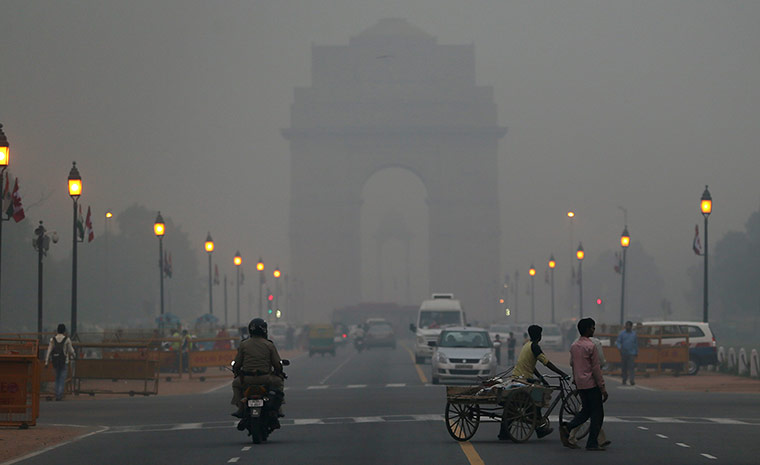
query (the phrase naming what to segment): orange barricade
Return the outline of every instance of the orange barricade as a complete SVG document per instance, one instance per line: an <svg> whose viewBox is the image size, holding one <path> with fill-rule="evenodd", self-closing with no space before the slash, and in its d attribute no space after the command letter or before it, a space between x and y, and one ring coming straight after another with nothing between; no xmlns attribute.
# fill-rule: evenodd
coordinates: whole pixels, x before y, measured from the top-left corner
<svg viewBox="0 0 760 465"><path fill-rule="evenodd" d="M73 390L76 395L83 393L93 395L97 393L113 393L134 395L139 394L145 396L158 393L159 371L159 360L158 351L154 350L150 344L122 343L75 343L80 353L88 353L94 356L93 358L80 358L75 363L73 382L74 386ZM143 381L143 391L132 389L126 391L109 389L101 387L86 389L82 388L82 382L92 380L108 380L117 381L122 380ZM100 357L95 356L100 350Z"/></svg>
<svg viewBox="0 0 760 465"><path fill-rule="evenodd" d="M0 426L19 426L23 428L35 425L39 414L40 364L38 358L38 341L33 339L0 339Z"/></svg>
<svg viewBox="0 0 760 465"><path fill-rule="evenodd" d="M196 338L192 340L194 347L203 347L205 343L209 343L213 342L215 349L205 350L191 350L188 355L188 366L191 379L195 373L201 382L208 378L221 378L223 377L232 379L231 373L226 369L235 358L237 354L237 350L233 348L218 348L221 347L231 347L230 338ZM220 373L208 374L209 368L217 368Z"/></svg>
<svg viewBox="0 0 760 465"><path fill-rule="evenodd" d="M637 336L639 342L638 353L635 359L636 373L647 374L652 371L659 376L665 368L671 370L675 373L686 372L689 359L689 343L687 334L675 335L668 335L667 339L680 338L684 340L674 344L664 343L663 336L642 335ZM604 341L610 341L609 345L603 347L605 360L607 364L606 374L617 375L621 373L620 366L622 359L619 349L615 345L617 334L599 334L595 336Z"/></svg>

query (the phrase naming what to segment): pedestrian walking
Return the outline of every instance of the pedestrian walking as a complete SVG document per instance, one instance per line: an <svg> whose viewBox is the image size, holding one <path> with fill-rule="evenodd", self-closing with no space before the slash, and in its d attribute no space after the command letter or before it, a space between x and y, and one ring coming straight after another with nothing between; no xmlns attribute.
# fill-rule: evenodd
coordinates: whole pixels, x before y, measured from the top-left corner
<svg viewBox="0 0 760 465"><path fill-rule="evenodd" d="M50 339L45 360L45 368L51 362L55 372L55 396L56 401L61 401L63 397L64 389L70 361L75 358L75 353L71 341L66 334L66 328L64 324L59 324L57 328L57 334Z"/></svg>
<svg viewBox="0 0 760 465"><path fill-rule="evenodd" d="M590 339L594 344L597 350L599 356L600 366L604 371L606 364L606 360L604 355L603 348L601 340L595 337L591 337ZM612 443L607 439L606 434L603 428L600 428L598 438L598 442L601 447L606 447ZM580 426L570 430L569 441L573 444L577 444L577 440L578 441L576 436L579 430Z"/></svg>
<svg viewBox="0 0 760 465"><path fill-rule="evenodd" d="M638 346L637 333L631 329L633 325L631 321L626 321L624 330L619 333L616 341L616 345L619 350L621 355L622 375L622 384L626 384L626 380L630 380L630 385L635 385L635 359L638 353Z"/></svg>
<svg viewBox="0 0 760 465"><path fill-rule="evenodd" d="M560 426L560 439L564 446L571 448L578 448L579 446L569 441L569 432L590 419L591 421L586 447L587 451L605 451L598 441L598 436L603 424L604 416L603 403L607 401L608 395L601 369L598 351L594 343L590 338L594 336L595 322L590 318L584 318L578 321L577 327L581 337L571 345L570 350L574 381L582 401L582 409L569 423L563 422Z"/></svg>
<svg viewBox="0 0 760 465"><path fill-rule="evenodd" d="M515 361L515 353L516 341L513 332L510 332L507 342L508 354L508 365L514 365Z"/></svg>
<svg viewBox="0 0 760 465"><path fill-rule="evenodd" d="M493 344L495 352L497 363L497 365L501 365L501 342L499 334L495 334Z"/></svg>

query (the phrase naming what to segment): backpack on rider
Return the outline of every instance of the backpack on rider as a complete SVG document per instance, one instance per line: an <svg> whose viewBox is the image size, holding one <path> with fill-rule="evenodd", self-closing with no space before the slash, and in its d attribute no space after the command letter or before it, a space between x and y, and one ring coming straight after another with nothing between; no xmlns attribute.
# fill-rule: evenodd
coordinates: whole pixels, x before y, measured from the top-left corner
<svg viewBox="0 0 760 465"><path fill-rule="evenodd" d="M68 337L64 336L60 343L56 337L52 338L53 346L50 356L51 362L53 366L57 371L65 367L66 363L65 345L67 341Z"/></svg>

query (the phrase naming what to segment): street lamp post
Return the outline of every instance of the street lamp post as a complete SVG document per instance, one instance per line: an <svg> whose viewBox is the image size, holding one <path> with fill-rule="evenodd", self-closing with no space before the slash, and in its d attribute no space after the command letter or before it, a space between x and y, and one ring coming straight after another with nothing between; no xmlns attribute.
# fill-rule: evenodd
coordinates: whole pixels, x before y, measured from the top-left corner
<svg viewBox="0 0 760 465"><path fill-rule="evenodd" d="M626 255L627 249L630 244L630 236L627 229L627 225L625 225L624 229L621 236L620 241L622 249L622 253L621 280L622 280L621 287L621 294L620 317L620 325L622 326L624 322L624 314L625 292L625 284L626 262Z"/></svg>
<svg viewBox="0 0 760 465"><path fill-rule="evenodd" d="M555 305L554 282L554 269L557 265L552 253L549 260L548 265L550 269L551 291L551 323L554 324L555 322Z"/></svg>
<svg viewBox="0 0 760 465"><path fill-rule="evenodd" d="M534 282L534 278L536 274L536 270L532 264L529 271L531 286L531 323L535 325L535 303Z"/></svg>
<svg viewBox="0 0 760 465"><path fill-rule="evenodd" d="M515 304L515 323L519 322L519 315L520 315L518 306L519 302L519 270L515 270L515 286L514 290Z"/></svg>
<svg viewBox="0 0 760 465"><path fill-rule="evenodd" d="M9 144L6 136L2 128L2 124L0 124L0 192L4 192L3 188L4 176L6 170L9 162ZM2 232L2 222L6 220L4 212L0 212L0 254L1 256Z"/></svg>
<svg viewBox="0 0 760 465"><path fill-rule="evenodd" d="M576 257L579 263L578 273L579 299L579 304L580 318L583 318L583 299L582 262L585 256L585 253L582 244L583 243L579 243L578 249L576 251Z"/></svg>
<svg viewBox="0 0 760 465"><path fill-rule="evenodd" d="M38 227L34 231L36 237L33 240L33 247L38 253L38 318L37 331L40 336L43 331L43 257L49 248L50 239L46 232L46 231L41 220Z"/></svg>
<svg viewBox="0 0 760 465"><path fill-rule="evenodd" d="M263 291L263 285L265 281L264 269L265 267L264 263L261 257L259 257L256 267L259 272L259 318L263 318L263 299L262 295Z"/></svg>
<svg viewBox="0 0 760 465"><path fill-rule="evenodd" d="M208 254L208 277L209 299L209 314L213 314L213 300L212 293L213 289L212 280L212 254L214 250L214 243L209 231L204 246L205 250Z"/></svg>
<svg viewBox="0 0 760 465"><path fill-rule="evenodd" d="M280 285L279 278L281 277L281 273L279 269L279 265L278 264L273 272L273 276L275 279L275 301L274 303L275 307L275 311L279 311L279 303Z"/></svg>
<svg viewBox="0 0 760 465"><path fill-rule="evenodd" d="M707 323L709 321L708 316L708 236L708 218L712 210L712 198L707 185L706 186L701 198L701 212L704 218L704 272L703 295L703 322Z"/></svg>
<svg viewBox="0 0 760 465"><path fill-rule="evenodd" d="M238 326L240 326L240 267L242 263L242 258L239 251L237 251L235 256L233 262L236 268L236 306L237 318Z"/></svg>
<svg viewBox="0 0 760 465"><path fill-rule="evenodd" d="M163 284L164 272L163 253L162 240L165 233L165 225L164 220L160 212L158 212L154 225L154 234L159 238L159 264L160 286L160 315L164 315L164 286Z"/></svg>
<svg viewBox="0 0 760 465"><path fill-rule="evenodd" d="M77 224L77 215L78 199L82 192L82 179L74 161L68 177L68 186L69 194L73 201L72 256L72 279L71 302L71 335L73 339L77 334L77 245L78 241Z"/></svg>

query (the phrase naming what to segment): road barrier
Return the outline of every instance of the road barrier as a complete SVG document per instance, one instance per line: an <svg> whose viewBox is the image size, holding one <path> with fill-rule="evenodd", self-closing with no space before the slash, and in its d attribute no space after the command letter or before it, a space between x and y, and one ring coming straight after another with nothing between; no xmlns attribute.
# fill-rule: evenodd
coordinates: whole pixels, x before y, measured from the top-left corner
<svg viewBox="0 0 760 465"><path fill-rule="evenodd" d="M98 393L127 394L131 396L138 394L145 396L158 393L159 371L159 352L152 348L150 344L126 343L78 343L74 345L79 351L95 355L99 349L101 356L97 358L80 358L75 363L73 382L73 391L76 396L82 393L92 395ZM102 387L86 389L82 387L82 381L91 381L94 380L108 380L117 381L122 380L143 381L143 391L131 389L126 391L107 389Z"/></svg>
<svg viewBox="0 0 760 465"><path fill-rule="evenodd" d="M753 349L751 353L750 362L750 376L754 378L760 377L760 358L756 349Z"/></svg>
<svg viewBox="0 0 760 465"><path fill-rule="evenodd" d="M643 374L660 374L665 370L671 370L676 374L687 371L689 359L689 342L687 334L675 334L673 335L637 335L639 343L638 354L635 359L636 372ZM607 365L606 374L617 375L622 374L621 368L622 360L621 353L615 344L618 334L600 334L596 336L603 341L610 341L602 346ZM663 339L680 339L675 344L663 343Z"/></svg>
<svg viewBox="0 0 760 465"><path fill-rule="evenodd" d="M737 370L737 358L735 349L731 346L728 351L727 364L727 369L729 372L733 372Z"/></svg>
<svg viewBox="0 0 760 465"><path fill-rule="evenodd" d="M208 350L191 350L188 354L188 365L190 378L198 377L200 381L211 378L231 378L230 372L226 369L235 358L238 350L230 348L220 348L227 346L232 347L230 338L197 338L192 340L195 347L203 347L209 345L215 347ZM211 374L207 371L211 368L217 368L218 373Z"/></svg>
<svg viewBox="0 0 760 465"><path fill-rule="evenodd" d="M0 426L17 426L24 428L35 425L39 414L40 364L38 357L39 343L36 339L4 338L0 340Z"/></svg>
<svg viewBox="0 0 760 465"><path fill-rule="evenodd" d="M740 348L738 358L738 375L745 376L749 374L749 362L745 348Z"/></svg>

